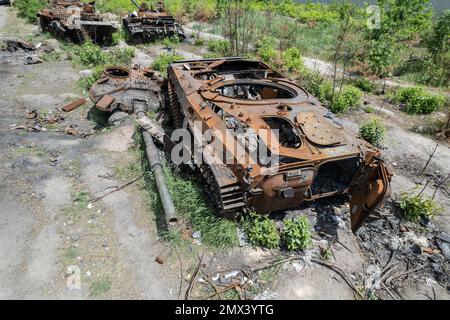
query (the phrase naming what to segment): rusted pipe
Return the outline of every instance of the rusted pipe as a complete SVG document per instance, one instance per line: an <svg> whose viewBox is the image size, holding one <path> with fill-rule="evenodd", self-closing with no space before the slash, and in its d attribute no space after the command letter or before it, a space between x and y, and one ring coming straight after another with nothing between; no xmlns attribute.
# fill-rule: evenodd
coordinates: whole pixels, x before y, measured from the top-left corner
<svg viewBox="0 0 450 320"><path fill-rule="evenodd" d="M168 227L172 227L178 225L178 219L173 201L168 189L165 179L162 163L160 158L158 149L155 145L152 137L150 133L144 130L142 132L144 140L146 147L146 152L151 168L151 169L154 174L164 211L166 223Z"/></svg>

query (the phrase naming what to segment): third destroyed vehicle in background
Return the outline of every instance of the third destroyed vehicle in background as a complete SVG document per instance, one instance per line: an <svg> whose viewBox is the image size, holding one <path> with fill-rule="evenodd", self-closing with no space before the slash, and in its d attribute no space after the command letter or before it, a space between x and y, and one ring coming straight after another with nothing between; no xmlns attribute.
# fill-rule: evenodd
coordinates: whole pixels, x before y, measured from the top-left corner
<svg viewBox="0 0 450 320"><path fill-rule="evenodd" d="M278 129L278 162L268 167L257 160L251 165L236 153L235 141L219 141L225 149L218 151L209 145L203 149L203 159L200 163L194 159L194 163L200 170L213 196L214 205L222 216L233 217L242 212L266 213L298 207L302 202L343 194L350 195L351 228L355 233L372 212L382 205L390 193L391 170L380 157L380 152L347 128L315 98L302 88L262 62L235 58L175 62L169 68L169 95L172 117L177 127L194 131L194 122L201 121L203 133L209 129L219 130L222 135L216 135L215 139L222 139L228 131L235 140L245 141L245 152L248 160L250 149L263 142L264 147L271 152L274 144L266 137L258 137L257 131L263 128L272 131ZM223 163L221 151L232 154L233 164Z"/></svg>
<svg viewBox="0 0 450 320"><path fill-rule="evenodd" d="M113 23L106 21L99 15L95 13L95 2L85 3L78 0L51 0L51 8L44 8L38 14L40 25L43 32L49 32L56 37L70 40L76 43L81 43L90 39L95 43L103 45L108 44L112 41L112 34L118 30Z"/></svg>
<svg viewBox="0 0 450 320"><path fill-rule="evenodd" d="M143 43L165 38L168 37L177 37L181 40L185 39L184 29L175 21L174 17L168 14L163 1L158 1L155 8L149 7L149 5L145 2L139 5L133 0L131 0L138 10L137 12L133 12L123 19L124 27L130 35L131 39L134 43Z"/></svg>

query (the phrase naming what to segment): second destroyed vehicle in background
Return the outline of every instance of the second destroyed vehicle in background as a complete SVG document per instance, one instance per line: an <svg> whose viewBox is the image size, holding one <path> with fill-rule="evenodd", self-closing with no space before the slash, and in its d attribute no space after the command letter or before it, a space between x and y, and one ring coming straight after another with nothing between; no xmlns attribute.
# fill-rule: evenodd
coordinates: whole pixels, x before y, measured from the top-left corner
<svg viewBox="0 0 450 320"><path fill-rule="evenodd" d="M223 146L223 150L215 150L212 143L203 149L202 162L193 157L193 162L200 170L212 194L214 204L222 216L232 217L244 212L267 213L297 207L304 202L342 194L350 195L350 209L352 229L355 233L373 211L383 204L390 193L391 170L380 157L380 152L365 141L358 138L351 130L347 128L313 96L283 75L261 62L235 58L175 62L169 68L169 95L172 117L177 127L194 131L194 123L200 121L203 133L210 128L222 132L210 140ZM275 134L278 146L277 162L267 166L258 159L252 163L247 162L251 148L266 148L270 155L275 143L266 137L258 137L259 129L266 129ZM244 141L245 157L236 153L236 141ZM233 161L229 164L223 161L222 152L231 155ZM227 131L235 141L225 139Z"/></svg>
<svg viewBox="0 0 450 320"><path fill-rule="evenodd" d="M155 8L149 7L149 5L145 2L139 5L133 0L131 0L138 10L137 12L133 12L123 19L123 23L126 30L128 32L133 43L141 43L150 42L158 39L162 39L168 37L177 37L181 40L185 39L184 29L176 22L173 16L169 15L165 7L164 2L158 1Z"/></svg>
<svg viewBox="0 0 450 320"><path fill-rule="evenodd" d="M38 14L40 25L43 32L49 32L58 38L70 40L76 43L81 43L85 41L90 40L97 44L106 45L111 43L113 34L117 29L112 22L104 21L103 17L95 13L95 2L86 3L76 0L51 0L51 8L44 8Z"/></svg>

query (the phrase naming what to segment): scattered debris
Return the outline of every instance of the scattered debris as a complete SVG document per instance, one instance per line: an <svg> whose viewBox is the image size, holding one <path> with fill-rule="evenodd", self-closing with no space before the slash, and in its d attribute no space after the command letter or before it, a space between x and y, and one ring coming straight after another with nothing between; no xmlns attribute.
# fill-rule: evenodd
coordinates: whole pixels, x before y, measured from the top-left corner
<svg viewBox="0 0 450 320"><path fill-rule="evenodd" d="M35 64L42 63L42 60L36 55L30 55L32 56L27 56L25 64L27 65L31 65Z"/></svg>
<svg viewBox="0 0 450 320"><path fill-rule="evenodd" d="M158 263L162 265L163 264L164 264L171 255L173 250L172 249L171 247L168 247L164 249L161 254L158 255L155 260Z"/></svg>
<svg viewBox="0 0 450 320"><path fill-rule="evenodd" d="M69 112L83 105L87 102L86 99L82 98L81 98L63 107L62 110L65 112Z"/></svg>
<svg viewBox="0 0 450 320"><path fill-rule="evenodd" d="M28 52L35 51L35 46L30 42L29 42L22 40L6 40L6 50L10 52L23 51Z"/></svg>

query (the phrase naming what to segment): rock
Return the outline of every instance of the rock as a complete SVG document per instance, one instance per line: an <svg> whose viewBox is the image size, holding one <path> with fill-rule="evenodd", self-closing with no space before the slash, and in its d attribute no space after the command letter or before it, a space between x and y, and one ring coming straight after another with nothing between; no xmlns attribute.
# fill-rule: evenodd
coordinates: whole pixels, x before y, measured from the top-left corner
<svg viewBox="0 0 450 320"><path fill-rule="evenodd" d="M113 124L119 122L124 119L127 118L128 118L129 115L127 113L120 111L116 111L118 112L114 112L108 119L108 123L111 124Z"/></svg>
<svg viewBox="0 0 450 320"><path fill-rule="evenodd" d="M93 71L88 69L89 70L83 70L79 72L80 76L83 78L87 78L92 76L93 75Z"/></svg>
<svg viewBox="0 0 450 320"><path fill-rule="evenodd" d="M443 256L445 257L448 262L450 262L450 244L447 242L442 241L438 241L438 243L439 247L442 252Z"/></svg>
<svg viewBox="0 0 450 320"><path fill-rule="evenodd" d="M80 238L80 234L76 233L73 233L71 236L71 240L74 241L79 241L81 237Z"/></svg>

